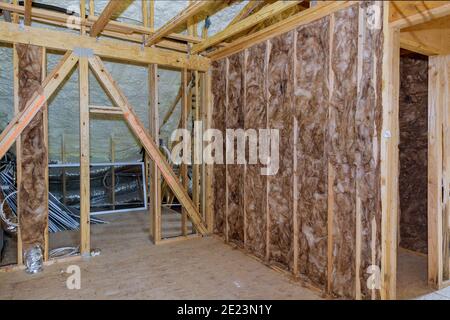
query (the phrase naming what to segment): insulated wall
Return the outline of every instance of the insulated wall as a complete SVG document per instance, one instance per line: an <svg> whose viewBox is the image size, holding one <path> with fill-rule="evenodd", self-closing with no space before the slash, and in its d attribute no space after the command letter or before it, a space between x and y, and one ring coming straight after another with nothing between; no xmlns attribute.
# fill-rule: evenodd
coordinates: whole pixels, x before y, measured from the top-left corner
<svg viewBox="0 0 450 320"><path fill-rule="evenodd" d="M351 6L258 44L214 63L213 76L214 113L216 122L224 116L220 112L226 112L226 128L236 129L236 123L245 130L260 129L277 130L279 137L277 170L268 175L262 175L263 163L242 165L239 172L235 164L227 164L226 178L228 182L224 191L222 165L215 165L215 206L216 232L223 235L226 241L238 240L238 245L270 265L287 271L334 296L365 299L378 298L379 294L366 285L371 265L380 267L381 212L380 153L382 36L380 26L374 28L366 21L369 14L377 14L381 22L382 10L374 12L367 7L379 3L370 1ZM241 110L244 115L243 123L237 120ZM240 234L235 228L242 228L244 242ZM235 207L238 202L242 205L243 212ZM235 181L240 183L244 190L238 187ZM261 140L258 147L261 152Z"/></svg>
<svg viewBox="0 0 450 320"><path fill-rule="evenodd" d="M48 213L48 200L47 177L48 153L46 139L46 129L44 125L44 117L45 113L42 109L37 114L23 131L20 138L20 145L18 158L19 160L21 176L20 183L18 187L18 202L20 225L20 233L22 241L23 251L25 253L30 249L36 246L40 247L43 254L45 247L45 234L47 225ZM43 72L43 48L36 46L17 44L16 49L18 60L18 81L19 103L18 107L19 111L23 110L28 102L36 92L40 92Z"/></svg>
<svg viewBox="0 0 450 320"><path fill-rule="evenodd" d="M427 202L428 168L427 164L428 154L428 57L411 54L402 56L400 60L400 90L399 113L400 139L399 149L400 165L399 185L400 205L400 246L408 249L426 253L428 248L427 227Z"/></svg>

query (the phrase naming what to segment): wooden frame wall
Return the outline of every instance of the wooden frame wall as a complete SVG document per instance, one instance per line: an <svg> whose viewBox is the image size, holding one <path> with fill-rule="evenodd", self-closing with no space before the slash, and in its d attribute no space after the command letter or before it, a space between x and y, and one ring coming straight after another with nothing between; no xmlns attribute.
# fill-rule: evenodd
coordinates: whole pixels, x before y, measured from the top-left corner
<svg viewBox="0 0 450 320"><path fill-rule="evenodd" d="M398 229L399 155L398 151L399 135L398 119L399 97L399 87L400 47L428 55L434 55L439 53L416 43L412 44L408 40L409 34L402 35L402 29L409 28L419 24L450 15L450 2L425 2L405 8L409 12L399 10L395 5L401 5L400 1L395 1L394 6L385 6L386 9L383 24L385 36L383 66L383 111L382 160L381 165L382 183L382 240L382 261L381 274L383 299L396 299L397 247ZM442 182L445 178L442 147L444 142L442 138L446 118L443 107L445 99L445 91L438 89L444 87L442 75L436 75L436 70L446 70L442 64L442 58L430 58L429 90L429 111L428 193L428 278L430 285L436 288L450 285L450 281L443 282L443 216L442 189ZM444 185L444 191L449 187Z"/></svg>
<svg viewBox="0 0 450 320"><path fill-rule="evenodd" d="M83 256L90 256L90 225L89 218L90 212L89 169L89 114L97 112L104 114L121 114L130 117L130 109L125 113L117 108L106 109L89 105L88 58L92 53L105 57L135 63L149 63L150 127L154 142L158 143L159 122L158 115L157 76L158 64L171 69L193 70L197 76L195 91L197 101L196 105L204 104L204 112L196 114L197 118L203 117L208 120L210 77L203 72L208 70L209 60L197 55L186 56L173 51L160 51L156 48L146 48L132 47L125 43L117 43L109 40L92 42L89 38L82 37L87 31L82 25L80 29L81 37L61 32L35 28L30 26L20 26L1 21L0 41L8 43L27 43L42 46L45 53L47 49L62 51L68 51L61 62L45 81L43 87L43 95L36 94L29 102L23 112L18 113L0 137L0 152L5 153L15 140L20 144L19 136L22 131L50 96L55 93L57 88L71 69L79 62L80 84L80 145L81 181L80 185L81 207L81 228L80 251ZM176 189L182 203L186 203L188 207L186 213L192 220L200 234L206 234L211 228L212 215L208 210L211 206L211 197L200 195L201 191L210 189L211 173L208 178L202 178L195 195L195 202L191 207L190 199L180 189ZM161 158L153 153L158 159L152 162L152 170L153 202L151 235L155 243L159 243L161 239L160 172L170 170L168 166L161 170ZM154 15L154 1L143 1L144 28L153 27ZM17 68L18 64L17 55L14 55L14 76L15 107L18 103ZM115 85L110 85L109 90L119 102L127 104L126 100ZM21 242L19 238L18 245L18 266L22 265ZM14 22L18 21L20 9L12 6ZM48 236L45 234L45 260L48 260ZM178 183L169 173L168 178L172 186ZM80 51L82 56L78 57L70 53L72 49ZM200 198L202 198L202 216L198 215ZM210 166L205 164L203 173L211 172ZM147 139L138 128L135 132L143 139ZM85 11L85 1L80 1L81 11ZM199 90L200 77L205 85ZM92 60L91 65L98 66L98 60ZM140 123L132 119L132 128ZM203 221L208 220L208 226L204 227ZM30 16L34 13L39 10L31 9ZM194 35L188 39L195 42ZM94 8L90 0L90 11ZM18 180L22 178L18 170ZM114 83L106 76L110 84ZM196 179L200 180L198 171ZM46 131L49 125L45 125ZM95 16L90 12L90 16Z"/></svg>

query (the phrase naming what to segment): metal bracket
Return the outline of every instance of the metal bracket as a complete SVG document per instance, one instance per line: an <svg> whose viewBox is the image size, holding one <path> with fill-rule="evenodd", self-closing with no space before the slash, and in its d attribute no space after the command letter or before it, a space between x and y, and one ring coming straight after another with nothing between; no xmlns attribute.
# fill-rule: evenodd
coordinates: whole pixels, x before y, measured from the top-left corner
<svg viewBox="0 0 450 320"><path fill-rule="evenodd" d="M94 57L94 53L93 49L88 48L76 47L73 50L73 54L76 56L81 57L85 57L90 58Z"/></svg>

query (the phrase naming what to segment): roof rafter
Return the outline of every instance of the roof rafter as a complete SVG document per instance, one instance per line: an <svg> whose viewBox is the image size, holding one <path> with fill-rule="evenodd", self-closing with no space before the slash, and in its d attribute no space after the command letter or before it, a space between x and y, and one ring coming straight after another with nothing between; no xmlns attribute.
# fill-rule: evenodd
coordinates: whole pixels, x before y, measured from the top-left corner
<svg viewBox="0 0 450 320"><path fill-rule="evenodd" d="M211 37L201 43L197 44L192 47L192 53L195 54L200 52L220 42L254 26L262 21L282 12L292 7L297 5L303 1L287 1L285 2L276 2L270 5L263 8L259 11L253 14L239 22L228 27L222 31Z"/></svg>
<svg viewBox="0 0 450 320"><path fill-rule="evenodd" d="M228 27L246 18L253 13L254 13L259 10L267 4L269 2L266 0L249 0L249 1L227 26Z"/></svg>
<svg viewBox="0 0 450 320"><path fill-rule="evenodd" d="M182 25L186 25L189 19L190 19L205 9L209 5L209 1L196 1L188 6L184 9L178 14L167 22L160 28L151 36L149 38L146 43L146 46L150 46L155 44L173 32Z"/></svg>
<svg viewBox="0 0 450 320"><path fill-rule="evenodd" d="M113 15L119 12L124 10L132 1L124 1L110 0L106 7L104 9L99 17L96 21L91 27L90 36L92 37L96 37L103 31L105 27L108 23Z"/></svg>

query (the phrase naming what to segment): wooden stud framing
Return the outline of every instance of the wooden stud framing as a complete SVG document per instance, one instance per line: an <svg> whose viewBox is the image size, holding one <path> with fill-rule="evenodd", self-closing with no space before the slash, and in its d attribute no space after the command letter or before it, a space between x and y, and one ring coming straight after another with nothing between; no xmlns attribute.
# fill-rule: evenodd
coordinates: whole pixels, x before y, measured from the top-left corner
<svg viewBox="0 0 450 320"><path fill-rule="evenodd" d="M125 118L130 127L147 152L156 163L159 170L167 183L171 188L177 198L185 209L188 215L197 231L203 235L207 234L207 230L201 219L198 211L195 207L187 192L186 192L173 171L170 165L166 160L151 137L146 131L142 123L133 111L131 106L123 93L117 86L112 77L106 69L99 57L91 57L89 60L90 65L100 82L107 91L113 100L122 110Z"/></svg>
<svg viewBox="0 0 450 320"><path fill-rule="evenodd" d="M158 170L157 163L153 160L149 159L150 183L150 211L152 219L151 225L152 227L151 233L155 244L161 241L161 201L162 201L161 194L161 175ZM149 113L150 133L156 145L159 146L159 123L158 92L158 69L157 65L149 65Z"/></svg>
<svg viewBox="0 0 450 320"><path fill-rule="evenodd" d="M398 146L399 140L398 114L399 104L399 87L400 29L389 26L389 3L384 2L383 21L384 40L383 49L383 77L382 100L383 107L382 118L381 145L381 183L382 217L382 230L381 287L381 298L387 300L396 298L397 242L398 204L398 192L399 158Z"/></svg>
<svg viewBox="0 0 450 320"><path fill-rule="evenodd" d="M109 2L103 11L100 15L97 21L93 24L91 28L90 35L92 37L97 37L103 31L105 27L108 23L111 18L119 9L123 7L123 2L127 3L129 1L120 1L110 0Z"/></svg>
<svg viewBox="0 0 450 320"><path fill-rule="evenodd" d="M205 181L203 193L204 201L204 205L205 219L209 234L212 233L214 228L214 195L212 183L213 183L213 165L206 165L205 171ZM212 122L212 111L211 72L209 71L202 75L203 79L202 83L203 83L202 89L203 93L202 95L204 103L203 104L204 112L203 112L205 121L204 122L204 130L210 129Z"/></svg>
<svg viewBox="0 0 450 320"><path fill-rule="evenodd" d="M47 158L46 158L44 174L45 180L46 194L48 195L49 191L49 180L48 176L49 170L48 165L49 161L48 156L49 152L48 115L48 105L46 104L43 110L43 125L44 143L47 150L46 155L47 153ZM49 261L49 240L48 221L49 217L47 213L46 221L46 227L44 233L44 261ZM45 48L42 48L42 79L46 79L47 69L47 53ZM48 213L48 196L46 200L46 207Z"/></svg>
<svg viewBox="0 0 450 320"><path fill-rule="evenodd" d="M94 17L95 15L95 5L94 0L89 0L89 17Z"/></svg>
<svg viewBox="0 0 450 320"><path fill-rule="evenodd" d="M312 22L357 3L357 1L326 1L326 2L304 11L298 13L294 15L255 33L242 37L228 44L222 48L216 50L207 55L212 60L217 60L223 58L259 43L278 35L285 33L295 28Z"/></svg>
<svg viewBox="0 0 450 320"><path fill-rule="evenodd" d="M450 107L450 55L446 55L445 57L441 57L442 64L441 73L441 85L443 90L442 95L444 113L443 118L444 125L443 132L443 144L444 164L443 172L444 194L444 206L442 227L443 259L443 283L441 286L447 286L446 282L450 281L450 204Z"/></svg>
<svg viewBox="0 0 450 320"><path fill-rule="evenodd" d="M14 98L14 106L15 116L19 115L19 76L18 78L19 70L19 65L18 56L16 48L16 44L13 47L13 76ZM21 158L20 153L21 143L21 139L19 134L16 140L16 177L17 181L22 181ZM20 231L20 222L17 233L17 263L19 266L23 264L22 241ZM20 208L18 206L17 215L17 221L20 221L19 216L20 212ZM19 202L20 193L17 193L17 202L19 206L20 200Z"/></svg>
<svg viewBox="0 0 450 320"><path fill-rule="evenodd" d="M181 112L181 117L180 119L181 129L186 129L188 125L189 108L188 99L189 94L188 81L188 73L186 69L183 69L181 76L182 95ZM185 191L187 192L188 188L189 181L188 174L188 169L187 165L184 161L180 166L180 175L182 184ZM183 207L182 212L182 218L181 223L182 235L186 236L188 232L187 227L187 212ZM183 153L187 151L183 150Z"/></svg>
<svg viewBox="0 0 450 320"><path fill-rule="evenodd" d="M193 183L193 187L192 192L194 205L198 208L200 208L200 191L201 193L200 184L200 162L202 158L202 148L196 148L201 145L194 140L198 137L202 137L202 131L198 135L195 131L193 135L194 137L193 142L194 146L192 150L193 150L192 178ZM201 121L201 112L199 84L199 72L195 70L194 75L194 86L193 90L195 95L195 103L193 115L194 121ZM191 104L192 102L193 94L190 94Z"/></svg>
<svg viewBox="0 0 450 320"><path fill-rule="evenodd" d="M195 55L188 56L184 54L156 48L144 48L140 45L114 41L114 40L97 40L90 37L76 35L50 30L46 30L41 28L25 27L10 23L0 22L0 42L32 44L54 50L63 51L72 51L76 48L90 48L97 56L118 60L147 64L156 64L172 68L180 69L184 68L201 71L206 71L209 67L210 62L209 59Z"/></svg>
<svg viewBox="0 0 450 320"><path fill-rule="evenodd" d="M210 47L230 37L248 29L262 21L267 19L272 16L282 12L302 2L303 1L287 1L285 2L277 2L261 9L261 10L237 23L230 26L224 30L218 33L199 44L194 45L192 49L192 53L195 54L201 52Z"/></svg>
<svg viewBox="0 0 450 320"><path fill-rule="evenodd" d="M246 18L253 13L259 10L266 5L266 1L262 0L250 0L246 5L233 19L227 26L228 27Z"/></svg>
<svg viewBox="0 0 450 320"><path fill-rule="evenodd" d="M23 130L30 122L37 113L43 107L45 103L53 94L78 61L78 58L71 53L67 53L58 65L47 78L43 81L43 91L41 94L37 93L33 96L27 104L26 108L15 116L1 134L0 137L0 157L3 157L5 154L14 143Z"/></svg>
<svg viewBox="0 0 450 320"><path fill-rule="evenodd" d="M79 64L80 102L80 231L81 235L80 252L83 256L88 256L90 253L90 150L89 119L89 66L87 57L80 57Z"/></svg>
<svg viewBox="0 0 450 320"><path fill-rule="evenodd" d="M32 1L34 0L25 0L24 13L24 23L26 26L30 26L31 24L31 20L32 14L31 16L32 8Z"/></svg>
<svg viewBox="0 0 450 320"><path fill-rule="evenodd" d="M101 34L125 40L134 41L137 37L142 41L142 35L154 35L154 29L132 24L128 24L121 22L110 20ZM72 16L66 14L38 8L33 8L32 15L32 20L66 28L68 27L67 21ZM172 40L191 43L198 43L203 40L200 38L176 33L172 33L165 38ZM24 14L24 7L15 4L11 4L0 2L0 9L12 12L14 17ZM86 28L91 28L93 25L99 18L93 15L89 15L85 22ZM160 47L169 47L175 45L176 42L165 40L156 45ZM80 29L79 25L77 23L69 25L73 28Z"/></svg>
<svg viewBox="0 0 450 320"><path fill-rule="evenodd" d="M450 140L449 136L450 128L450 111L448 111L450 87L449 79L450 75L450 55L444 56L429 57L429 110L428 173L428 278L430 285L438 289L446 286L445 281L449 279L449 217L450 205L449 201L450 179L449 169L450 167Z"/></svg>
<svg viewBox="0 0 450 320"><path fill-rule="evenodd" d="M146 46L151 46L155 44L168 35L175 31L179 26L187 24L188 20L203 10L209 5L208 1L197 1L190 5L183 10L177 15L168 21L159 29L151 36L149 38L146 43Z"/></svg>

